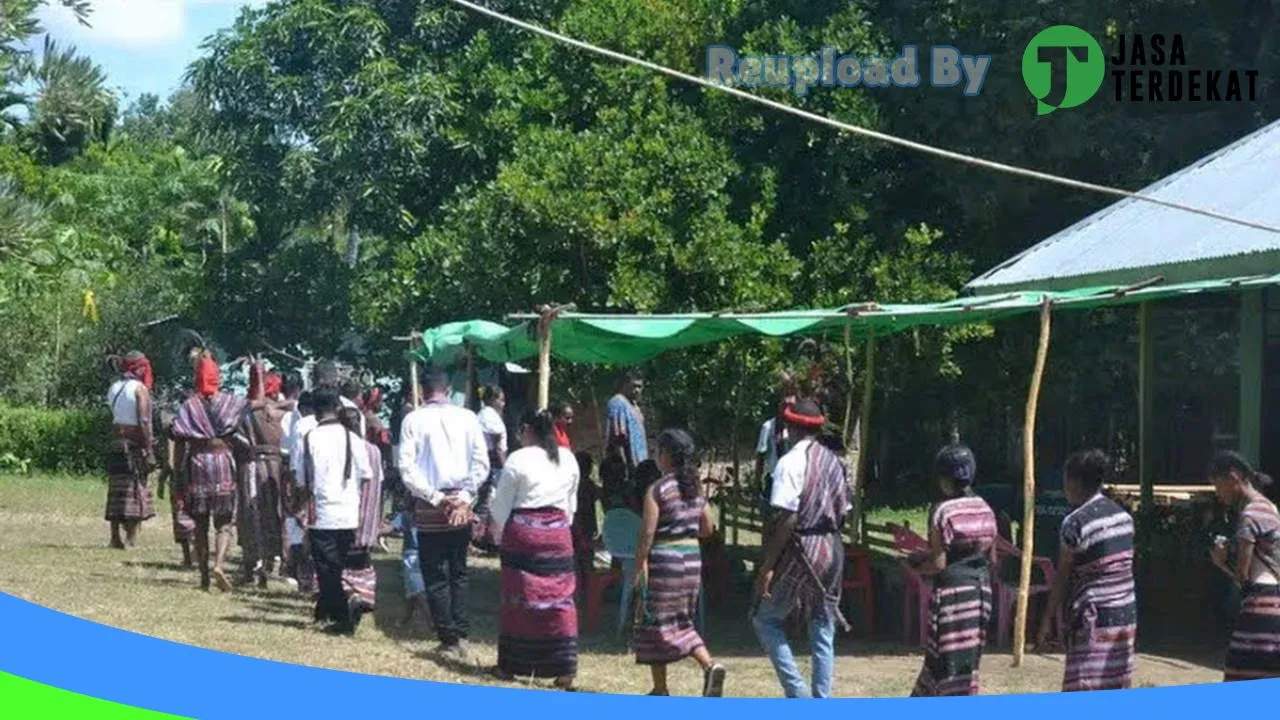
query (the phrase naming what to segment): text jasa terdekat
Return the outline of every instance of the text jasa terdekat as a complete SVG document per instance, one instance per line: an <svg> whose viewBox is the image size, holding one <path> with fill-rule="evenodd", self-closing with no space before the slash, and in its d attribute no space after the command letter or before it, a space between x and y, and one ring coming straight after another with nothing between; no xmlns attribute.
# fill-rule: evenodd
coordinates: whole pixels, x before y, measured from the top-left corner
<svg viewBox="0 0 1280 720"><path fill-rule="evenodd" d="M1209 69L1188 67L1185 44L1181 34L1164 35L1135 35L1120 35L1116 53L1109 58L1108 72L1112 80L1115 100L1132 102L1256 102L1258 70L1253 69Z"/></svg>

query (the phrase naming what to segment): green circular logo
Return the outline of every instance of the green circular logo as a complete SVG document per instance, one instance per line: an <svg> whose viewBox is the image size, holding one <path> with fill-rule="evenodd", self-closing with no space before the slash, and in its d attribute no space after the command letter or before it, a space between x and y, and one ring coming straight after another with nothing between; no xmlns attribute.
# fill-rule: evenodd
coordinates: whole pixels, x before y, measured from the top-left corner
<svg viewBox="0 0 1280 720"><path fill-rule="evenodd" d="M1059 25L1044 29L1029 42L1022 59L1022 74L1026 87L1037 100L1037 115L1045 115L1055 110L1079 106L1094 96L1100 88L1104 79L1106 62L1100 45L1089 33L1075 26Z"/></svg>

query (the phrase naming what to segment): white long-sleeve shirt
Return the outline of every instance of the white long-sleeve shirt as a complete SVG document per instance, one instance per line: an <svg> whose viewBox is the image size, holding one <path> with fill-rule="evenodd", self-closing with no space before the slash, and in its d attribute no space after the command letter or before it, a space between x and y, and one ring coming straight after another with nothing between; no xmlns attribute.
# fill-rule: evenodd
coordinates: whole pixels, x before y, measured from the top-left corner
<svg viewBox="0 0 1280 720"><path fill-rule="evenodd" d="M477 414L486 438L486 442L490 449L505 454L508 448L507 429L501 415L492 406L486 406Z"/></svg>
<svg viewBox="0 0 1280 720"><path fill-rule="evenodd" d="M431 505L438 505L446 493L455 491L469 504L488 475L490 466L487 447L479 420L472 411L446 403L433 402L411 412L403 421L398 455L402 481L413 495Z"/></svg>
<svg viewBox="0 0 1280 720"><path fill-rule="evenodd" d="M533 446L519 449L508 457L494 491L490 506L491 526L496 541L500 541L505 524L516 509L557 508L563 510L571 521L576 511L580 470L573 452L567 448L559 447L559 464L552 462L544 448Z"/></svg>

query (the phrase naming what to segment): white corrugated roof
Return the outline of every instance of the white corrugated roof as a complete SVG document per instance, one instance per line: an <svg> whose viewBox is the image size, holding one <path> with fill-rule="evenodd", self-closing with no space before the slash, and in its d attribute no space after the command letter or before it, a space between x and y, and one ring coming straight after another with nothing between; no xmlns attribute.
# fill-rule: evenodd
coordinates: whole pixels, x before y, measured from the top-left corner
<svg viewBox="0 0 1280 720"><path fill-rule="evenodd" d="M1104 275L1129 274L1136 281L1174 267L1178 281L1209 279L1219 275L1225 259L1232 259L1232 274L1280 271L1280 235L1134 199L1128 197L1059 232L972 280L965 288L978 294L1022 288L1091 284ZM1141 193L1268 225L1280 226L1280 122L1275 122L1145 188Z"/></svg>

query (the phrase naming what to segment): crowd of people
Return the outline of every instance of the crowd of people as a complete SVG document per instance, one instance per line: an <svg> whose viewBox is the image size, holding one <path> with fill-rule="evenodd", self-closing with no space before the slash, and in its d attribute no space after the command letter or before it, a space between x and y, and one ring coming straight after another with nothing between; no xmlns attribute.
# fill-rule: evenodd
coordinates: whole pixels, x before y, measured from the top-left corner
<svg viewBox="0 0 1280 720"><path fill-rule="evenodd" d="M120 378L107 390L117 442L109 458L107 511L113 548L136 544L140 524L154 516L149 477L157 467L171 472L174 538L205 589L231 590L226 561L232 540L238 538L244 584L281 576L315 601L314 620L326 633L353 634L378 597L371 555L393 531L402 535L403 588L409 614L429 612L442 661L471 663L468 562L474 548L499 552L501 569L497 678L543 678L572 690L578 670L578 599L583 577L594 565L597 503L630 510L638 517L632 647L637 663L650 666L653 695L668 695L667 666L690 658L703 669L703 696L722 696L728 672L711 654L697 623L705 541L715 534L692 437L680 428L657 432L652 452L640 401L644 378L630 373L607 404L607 430L597 486L592 456L571 449L572 406L524 411L508 439L505 392L495 384L480 388L478 414L457 403L447 374L431 366L424 373L421 404L407 399L386 427L380 419L382 392L342 379L333 363L319 363L309 379L267 373L261 358L249 358L250 390L244 399L222 389L218 365L207 351L195 355L193 392L172 415L153 423L151 365L136 351L123 358ZM777 414L761 430L759 449L768 517L751 609L751 624L787 698L832 696L836 631L849 626L840 612L845 548L842 532L852 497L840 439L831 432L819 401L787 389L780 392ZM1060 639L1065 647L1064 692L1130 688L1136 667L1137 611L1134 577L1134 522L1128 511L1103 493L1112 462L1101 450L1084 450L1068 457L1061 472L1069 511L1062 523L1055 579L1035 638L1043 649ZM979 471L974 453L955 439L936 454L933 473L941 499L931 508L926 548L902 560L932 582L927 647L913 696L971 695L980 692L979 668L992 614L992 573L997 559L998 515L973 489ZM1235 453L1220 453L1207 471L1221 502L1239 512L1234 536L1217 538L1211 558L1242 590L1242 607L1228 644L1226 680L1280 677L1280 515L1259 489L1269 482ZM807 629L812 663L809 679L801 675L788 640L789 621Z"/></svg>

